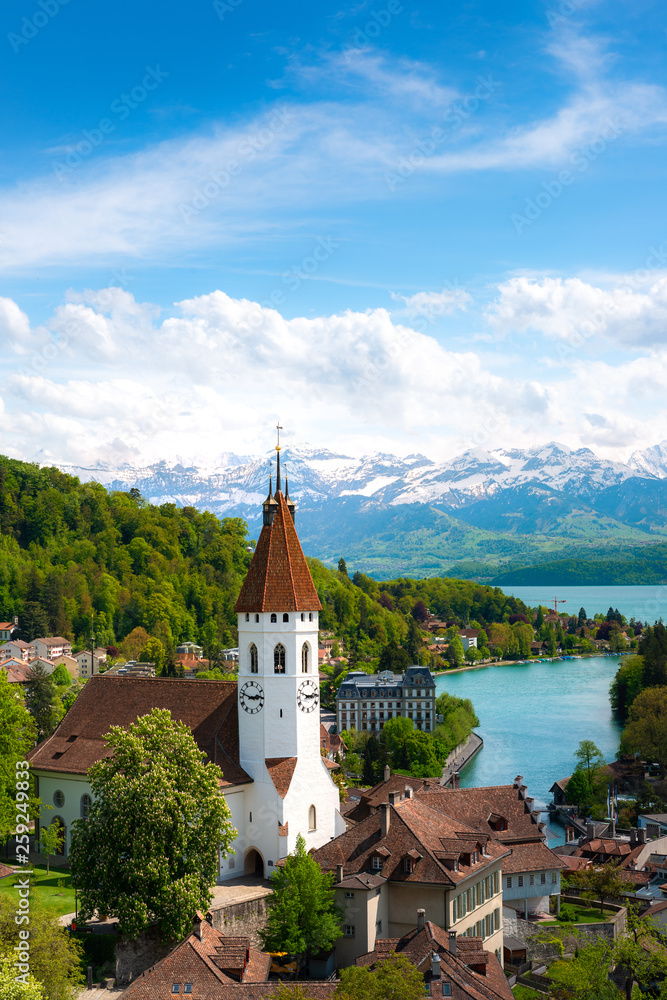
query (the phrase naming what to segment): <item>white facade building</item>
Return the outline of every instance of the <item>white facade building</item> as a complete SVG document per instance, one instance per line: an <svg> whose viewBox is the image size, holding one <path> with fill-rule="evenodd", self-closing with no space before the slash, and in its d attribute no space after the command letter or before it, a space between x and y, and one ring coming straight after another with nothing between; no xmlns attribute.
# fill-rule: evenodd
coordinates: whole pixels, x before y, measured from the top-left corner
<svg viewBox="0 0 667 1000"><path fill-rule="evenodd" d="M428 667L410 666L403 675L395 675L390 671L383 671L376 675L369 675L360 670L348 673L338 691L336 700L338 732L351 729L374 732L381 731L386 721L402 717L412 719L415 728L427 732L433 732L436 724L436 692L435 683Z"/></svg>

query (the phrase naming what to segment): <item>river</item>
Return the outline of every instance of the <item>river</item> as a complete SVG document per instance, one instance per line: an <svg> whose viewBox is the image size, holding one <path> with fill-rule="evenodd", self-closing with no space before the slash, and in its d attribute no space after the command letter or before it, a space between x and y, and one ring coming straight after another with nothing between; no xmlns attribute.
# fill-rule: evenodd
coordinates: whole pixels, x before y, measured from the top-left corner
<svg viewBox="0 0 667 1000"><path fill-rule="evenodd" d="M549 789L555 781L571 774L575 764L574 753L581 739L592 739L609 762L615 758L622 728L612 715L609 700L609 686L618 667L619 658L605 656L527 664L503 664L446 674L435 678L437 692L444 690L458 697L470 698L480 721L477 731L484 740L484 748L461 773L461 786L472 787L512 783L516 775L522 775L530 796L536 800L535 808L544 808L551 799ZM550 841L551 846L562 841L562 829L551 826L558 839Z"/></svg>
<svg viewBox="0 0 667 1000"><path fill-rule="evenodd" d="M633 617L638 620L652 624L659 618L667 619L667 585L643 586L571 586L557 587L551 586L507 586L503 588L504 592L518 598L532 608L540 604L554 608L554 597L567 603L559 603L558 612L576 616L582 606L591 619L595 613L606 614L609 607L617 608L628 620Z"/></svg>

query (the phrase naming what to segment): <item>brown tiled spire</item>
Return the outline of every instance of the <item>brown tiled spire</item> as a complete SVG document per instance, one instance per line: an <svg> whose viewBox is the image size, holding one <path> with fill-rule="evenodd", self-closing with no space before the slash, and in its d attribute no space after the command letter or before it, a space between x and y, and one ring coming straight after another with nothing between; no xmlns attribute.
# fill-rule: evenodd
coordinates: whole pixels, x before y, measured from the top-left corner
<svg viewBox="0 0 667 1000"><path fill-rule="evenodd" d="M295 529L294 522L283 493L277 489L273 499L276 505L272 522L263 526L251 564L235 607L237 613L258 612L320 611L321 605Z"/></svg>

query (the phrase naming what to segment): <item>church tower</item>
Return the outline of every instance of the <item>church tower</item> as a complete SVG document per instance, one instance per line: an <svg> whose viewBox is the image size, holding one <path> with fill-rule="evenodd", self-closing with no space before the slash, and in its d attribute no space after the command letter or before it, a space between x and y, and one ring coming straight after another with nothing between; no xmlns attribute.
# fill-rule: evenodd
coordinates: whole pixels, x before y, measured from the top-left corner
<svg viewBox="0 0 667 1000"><path fill-rule="evenodd" d="M321 846L346 828L340 815L338 790L320 753L320 717L318 660L318 613L322 608L295 530L295 504L282 492L279 442L277 446L276 492L269 480L269 494L263 504L263 526L250 567L236 604L239 642L238 700L240 765L254 780L244 791L244 871L263 871L268 877L278 860L294 849L297 833L304 835L308 849Z"/></svg>

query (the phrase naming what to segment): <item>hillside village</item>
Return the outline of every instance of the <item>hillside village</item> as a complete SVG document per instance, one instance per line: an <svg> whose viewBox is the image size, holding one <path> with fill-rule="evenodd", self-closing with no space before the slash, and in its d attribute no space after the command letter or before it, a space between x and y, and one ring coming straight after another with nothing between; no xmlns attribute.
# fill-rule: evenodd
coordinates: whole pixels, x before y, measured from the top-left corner
<svg viewBox="0 0 667 1000"><path fill-rule="evenodd" d="M130 660L114 645L85 644L80 636L24 636L20 613L0 625L6 691L30 709L38 728L36 746L26 748L36 797L43 805L29 829L27 849L10 833L5 856L73 869L86 926L113 943L104 970L124 996L137 999L182 993L205 999L272 996L281 979L306 975L306 996L332 997L350 967L379 972L389 956L401 955L430 996L510 998L516 977L533 977L559 950L544 945L539 927L561 928L560 909L582 904L574 884L598 863L618 859L624 886L642 912L667 921L667 832L646 812L631 831L580 820L582 811L568 804L566 783L555 790L567 818L569 843L560 850L548 848L548 829L520 775L494 788L461 788L459 771L476 722L472 705L435 694L434 674L504 658L541 657L638 648L643 627L610 608L606 617L569 616L542 607L532 611L496 590L435 580L379 583L358 573L350 580L343 558L334 572L305 559L296 532L295 506L278 478L262 505L263 529L251 552L233 604L235 623L220 635L237 640L234 646L184 640L164 648L165 627L128 629ZM138 951L118 914L102 912L82 861L86 828L107 836L95 793L100 766L112 763L107 742L112 726L128 733L164 709L159 725L181 724L206 764L216 767L216 796L223 796L231 823L202 898L180 943L157 938L146 922ZM274 954L291 950L269 933L281 879L293 863L314 864L336 915L330 941L291 965ZM628 902L613 891L615 913L625 914ZM69 913L61 919L74 929L78 915ZM33 601L27 615L39 616Z"/></svg>

